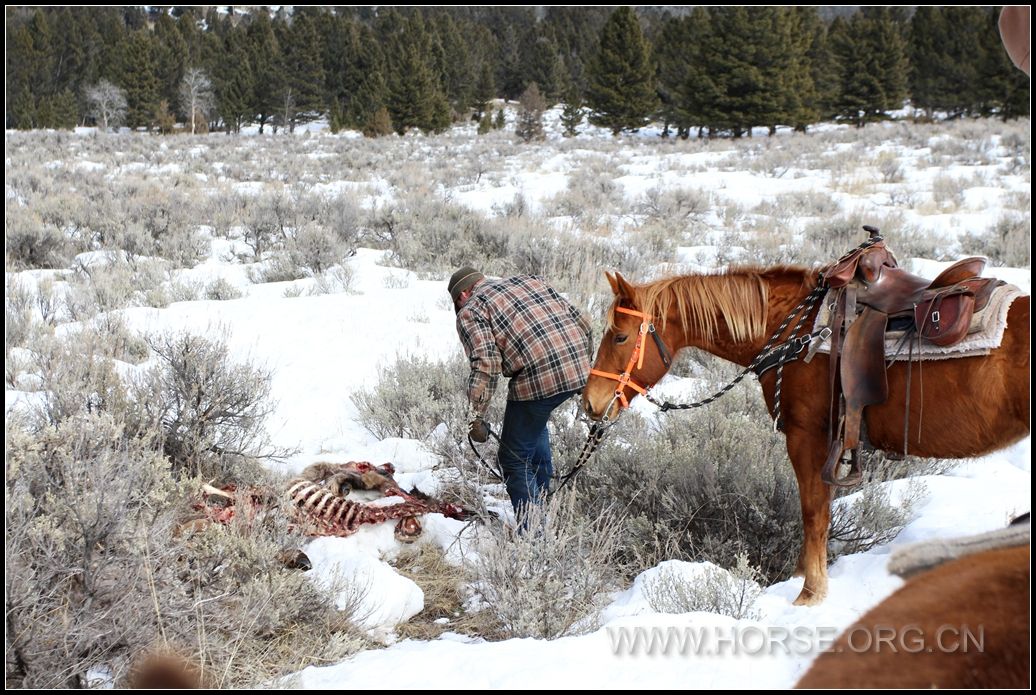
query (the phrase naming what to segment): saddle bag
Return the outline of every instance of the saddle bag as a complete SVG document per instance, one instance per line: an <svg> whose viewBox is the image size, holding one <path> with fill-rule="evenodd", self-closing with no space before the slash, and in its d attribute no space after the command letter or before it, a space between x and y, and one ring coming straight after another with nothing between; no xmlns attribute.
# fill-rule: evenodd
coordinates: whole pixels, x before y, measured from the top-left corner
<svg viewBox="0 0 1036 695"><path fill-rule="evenodd" d="M974 310L974 295L965 288L955 286L921 302L914 309L915 324L921 337L939 346L948 346L960 341L967 333Z"/></svg>

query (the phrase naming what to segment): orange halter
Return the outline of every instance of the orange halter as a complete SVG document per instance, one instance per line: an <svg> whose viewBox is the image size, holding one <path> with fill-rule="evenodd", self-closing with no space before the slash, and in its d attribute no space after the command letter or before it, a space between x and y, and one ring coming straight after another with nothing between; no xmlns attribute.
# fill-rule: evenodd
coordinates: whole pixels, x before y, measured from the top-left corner
<svg viewBox="0 0 1036 695"><path fill-rule="evenodd" d="M639 311L616 306L615 311L626 314L641 317L641 323L636 344L623 373L619 374L611 373L595 369L590 369L590 374L618 381L612 403L618 398L623 409L629 407L629 403L624 393L624 388L628 386L642 395L646 394L647 388L641 386L632 380L631 376L635 363L637 369L642 369L647 335L651 334L657 342L664 361L669 362L668 356L660 339L655 331L651 315ZM605 418L611 407L610 403L605 412Z"/></svg>

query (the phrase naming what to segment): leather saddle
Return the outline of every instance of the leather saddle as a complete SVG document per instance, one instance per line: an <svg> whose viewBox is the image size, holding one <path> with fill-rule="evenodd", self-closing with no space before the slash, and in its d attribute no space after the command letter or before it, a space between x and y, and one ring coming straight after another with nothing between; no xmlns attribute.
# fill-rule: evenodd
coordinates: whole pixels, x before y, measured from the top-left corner
<svg viewBox="0 0 1036 695"><path fill-rule="evenodd" d="M1003 283L997 279L979 277L987 261L982 257L971 257L958 261L931 280L910 273L901 267L877 235L878 229L864 226L876 243L853 251L821 271L828 287L837 291L832 318L831 354L832 424L831 441L822 474L823 480L830 485L851 486L863 480L858 455L863 410L866 406L885 402L889 395L886 375L885 332L891 322L911 337L945 347L961 341L966 336L974 313L984 308L994 288ZM846 452L850 452L851 471L845 478L838 478L837 471ZM840 384L840 398L836 392Z"/></svg>

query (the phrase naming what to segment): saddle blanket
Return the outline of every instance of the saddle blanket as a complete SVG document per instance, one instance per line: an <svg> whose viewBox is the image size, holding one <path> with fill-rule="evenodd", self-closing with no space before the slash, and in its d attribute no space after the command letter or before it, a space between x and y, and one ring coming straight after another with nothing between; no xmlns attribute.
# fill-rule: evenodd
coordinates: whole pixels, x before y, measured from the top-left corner
<svg viewBox="0 0 1036 695"><path fill-rule="evenodd" d="M947 347L939 347L923 339L919 341L916 335L904 340L904 331L888 331L885 335L885 359L892 361L905 361L911 358L911 343L913 359L936 360L987 355L1001 344L1011 303L1018 297L1026 295L1017 287L1006 283L994 289L986 306L982 311L974 314L969 332L962 341ZM834 302L835 290L831 290L825 296L814 325L814 331L829 325L831 308ZM830 338L817 347L817 352L830 354Z"/></svg>

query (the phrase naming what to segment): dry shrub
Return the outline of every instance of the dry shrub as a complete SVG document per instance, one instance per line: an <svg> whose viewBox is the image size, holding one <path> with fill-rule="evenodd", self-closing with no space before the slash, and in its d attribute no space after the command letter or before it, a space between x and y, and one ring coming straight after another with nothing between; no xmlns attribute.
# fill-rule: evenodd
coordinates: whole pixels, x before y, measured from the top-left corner
<svg viewBox="0 0 1036 695"><path fill-rule="evenodd" d="M751 566L746 555L742 554L737 557L737 564L729 571L710 565L690 569L699 570L698 576L693 578L686 576L692 572L680 572L669 563L659 566L658 573L644 585L644 594L652 608L659 613L681 614L700 611L723 615L736 619L758 620L761 613L754 607L762 592L759 582L762 578L758 570Z"/></svg>
<svg viewBox="0 0 1036 695"><path fill-rule="evenodd" d="M225 336L217 331L212 339L183 332L148 336L148 343L158 363L133 384L133 421L143 428L160 422L163 433L162 447L176 474L201 475L207 478L246 480L256 476L255 460L284 454L270 444L264 422L276 405L270 398L270 371L249 362L232 363Z"/></svg>
<svg viewBox="0 0 1036 695"><path fill-rule="evenodd" d="M531 637L546 639L590 632L597 628L597 615L610 593L618 587L620 568L614 561L621 538L622 516L611 509L589 516L577 509L574 492L570 489L548 499L543 505L531 507L526 516L527 530L516 534L512 528L490 525L471 563L472 587L483 608L497 623L499 632L506 637Z"/></svg>
<svg viewBox="0 0 1036 695"><path fill-rule="evenodd" d="M120 349L104 326L49 340L37 348L33 366L45 387L33 406L9 411L5 487L5 591L7 599L6 682L11 687L87 687L101 681L121 686L134 656L143 650L170 648L189 655L215 687L252 687L315 663L335 662L365 646L353 627L352 612L335 609L335 588L327 590L281 564L277 555L302 543L277 507L239 516L227 526L213 525L190 537L176 532L198 486L164 453L172 435L193 444L247 443L260 425L261 411L251 407L248 395L263 391L251 370L229 365L223 346L174 336L156 345L166 353L166 389L147 393L156 412L171 413L177 426L168 430L160 418L141 418L135 390L122 382L111 355ZM212 406L228 420L208 420L205 405ZM244 377L228 400L224 392L234 377ZM202 409L196 412L181 402L196 397ZM203 388L177 391L178 381ZM191 365L177 365L177 354Z"/></svg>

